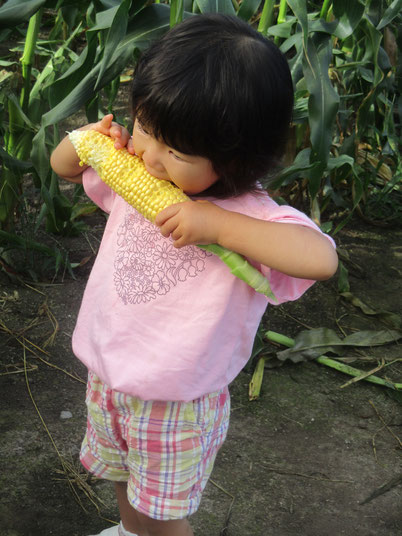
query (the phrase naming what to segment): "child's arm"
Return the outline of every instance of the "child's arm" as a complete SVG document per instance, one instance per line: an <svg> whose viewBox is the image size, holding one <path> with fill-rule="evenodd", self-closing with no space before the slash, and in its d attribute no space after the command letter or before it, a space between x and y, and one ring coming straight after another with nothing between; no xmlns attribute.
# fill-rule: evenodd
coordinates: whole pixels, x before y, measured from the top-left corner
<svg viewBox="0 0 402 536"><path fill-rule="evenodd" d="M52 154L50 161L52 169L60 176L71 182L78 183L82 182L82 173L89 166L79 166L80 161L73 146L69 140L67 135L55 149ZM124 128L117 124L112 122L113 116L111 113L102 118L99 122L86 125L77 130L85 130L92 129L112 137L115 141L115 147L119 149L126 146L129 151L133 153L132 143L130 141L130 133Z"/></svg>
<svg viewBox="0 0 402 536"><path fill-rule="evenodd" d="M189 244L217 243L224 247L237 252L255 261L285 274L303 279L322 280L328 279L335 273L338 263L337 255L331 243L319 232L307 227L295 224L268 222L223 209L211 203L193 201L170 206L157 216L156 223L164 236L172 236L176 248Z"/></svg>

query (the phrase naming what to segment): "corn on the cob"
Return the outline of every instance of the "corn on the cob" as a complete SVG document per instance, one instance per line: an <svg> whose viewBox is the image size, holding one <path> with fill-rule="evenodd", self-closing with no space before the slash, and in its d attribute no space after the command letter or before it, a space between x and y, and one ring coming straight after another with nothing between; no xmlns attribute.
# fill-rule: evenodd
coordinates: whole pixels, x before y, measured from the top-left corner
<svg viewBox="0 0 402 536"><path fill-rule="evenodd" d="M69 137L82 163L90 166L96 170L102 180L146 218L152 222L160 211L172 204L189 200L188 196L181 190L168 181L157 179L148 173L142 161L139 157L131 155L126 149L116 150L112 138L92 130L74 131L70 133Z"/></svg>
<svg viewBox="0 0 402 536"><path fill-rule="evenodd" d="M69 138L75 149L82 165L86 164L92 167L104 182L147 219L154 223L157 214L166 207L190 199L185 193L168 181L155 178L147 172L143 163L139 157L131 155L125 148L119 150L115 149L113 139L93 130L76 131L69 133ZM260 272L248 263L244 257L217 244L201 245L199 247L216 255L228 266L233 274L244 281L257 291L275 300L268 281Z"/></svg>

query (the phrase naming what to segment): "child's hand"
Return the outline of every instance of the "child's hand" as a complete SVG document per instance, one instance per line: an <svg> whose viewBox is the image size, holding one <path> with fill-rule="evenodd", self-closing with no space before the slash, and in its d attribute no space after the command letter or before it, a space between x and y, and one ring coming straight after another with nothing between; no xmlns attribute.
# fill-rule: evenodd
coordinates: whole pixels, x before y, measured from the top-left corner
<svg viewBox="0 0 402 536"><path fill-rule="evenodd" d="M131 136L130 132L124 127L114 122L113 121L113 114L107 114L98 122L91 125L90 129L97 131L110 137L115 141L114 145L116 149L120 149L126 147L128 151L132 154L134 154L134 150Z"/></svg>
<svg viewBox="0 0 402 536"><path fill-rule="evenodd" d="M178 248L188 245L218 243L219 231L225 217L226 211L214 204L207 201L187 201L172 205L163 210L156 216L155 223L160 229L162 235L166 237L171 236L173 240L173 245Z"/></svg>

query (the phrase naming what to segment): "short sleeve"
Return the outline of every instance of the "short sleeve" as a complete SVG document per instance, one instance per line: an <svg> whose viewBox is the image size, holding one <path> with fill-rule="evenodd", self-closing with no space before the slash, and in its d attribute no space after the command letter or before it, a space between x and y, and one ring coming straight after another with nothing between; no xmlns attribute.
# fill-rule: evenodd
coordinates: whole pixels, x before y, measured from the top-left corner
<svg viewBox="0 0 402 536"><path fill-rule="evenodd" d="M276 302L269 300L274 306L289 301L294 301L301 297L315 282L314 280L296 278L261 265L260 270L270 282L271 288L277 300ZM291 207L282 205L283 206L277 206L269 211L262 219L270 222L300 225L314 229L324 235L330 242L335 249L335 242L331 237L323 233L315 223L303 213Z"/></svg>
<svg viewBox="0 0 402 536"><path fill-rule="evenodd" d="M85 192L92 201L101 208L105 212L110 214L112 207L116 194L112 189L103 182L95 171L90 167L83 172L83 185Z"/></svg>
<svg viewBox="0 0 402 536"><path fill-rule="evenodd" d="M332 238L322 232L318 226L306 215L294 208L287 205L278 205L274 200L269 197L265 191L261 189L261 191L251 194L249 194L224 200L213 200L213 202L225 209L237 212L259 219L270 222L302 225L313 229L323 234L335 248L335 243ZM274 305L278 305L285 302L297 300L301 296L316 282L313 280L301 279L287 275L257 263L250 259L250 263L256 267L269 280L273 293L277 300L275 301L268 298L268 302Z"/></svg>

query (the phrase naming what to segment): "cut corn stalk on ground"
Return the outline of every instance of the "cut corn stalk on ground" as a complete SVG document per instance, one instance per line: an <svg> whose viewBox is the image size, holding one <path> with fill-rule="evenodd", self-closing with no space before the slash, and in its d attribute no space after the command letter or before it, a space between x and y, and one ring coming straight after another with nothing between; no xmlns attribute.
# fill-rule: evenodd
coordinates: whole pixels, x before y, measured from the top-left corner
<svg viewBox="0 0 402 536"><path fill-rule="evenodd" d="M367 375L361 370L350 366L333 359L327 357L324 355L316 358L315 360L319 363L354 377L366 381L396 390L402 390L402 383L395 383L374 375L373 374ZM295 341L287 336L271 331L267 331L264 337L273 342L278 343L290 348L295 345Z"/></svg>
<svg viewBox="0 0 402 536"><path fill-rule="evenodd" d="M82 165L88 165L94 169L105 183L147 219L154 223L157 214L165 208L173 204L186 201L190 199L184 192L168 181L155 178L147 172L143 163L139 157L130 154L125 148L117 150L111 138L93 130L75 130L69 134L69 138L75 149ZM217 244L210 244L197 246L216 255L230 268L232 274L244 281L258 292L276 301L268 281L258 270L248 263L244 257Z"/></svg>
<svg viewBox="0 0 402 536"><path fill-rule="evenodd" d="M260 357L255 368L252 378L249 384L249 401L255 400L259 398L263 379L265 363L265 357Z"/></svg>

